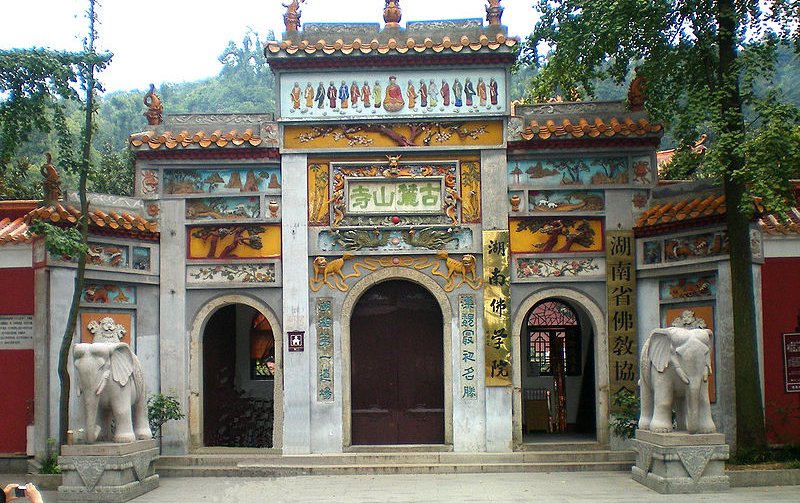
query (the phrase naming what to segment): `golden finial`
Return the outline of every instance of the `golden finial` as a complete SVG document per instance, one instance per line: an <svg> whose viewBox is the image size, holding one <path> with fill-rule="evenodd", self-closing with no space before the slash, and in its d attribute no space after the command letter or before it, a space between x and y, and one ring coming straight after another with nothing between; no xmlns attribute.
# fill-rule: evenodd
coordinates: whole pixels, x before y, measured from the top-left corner
<svg viewBox="0 0 800 503"><path fill-rule="evenodd" d="M286 32L297 32L300 26L300 20L301 14L299 10L300 3L304 3L305 0L293 0L288 4L282 4L282 6L287 8L287 11L284 15L284 20Z"/></svg>
<svg viewBox="0 0 800 503"><path fill-rule="evenodd" d="M386 24L386 27L398 27L400 21L402 17L402 13L401 9L399 5L399 0L385 0L384 16L384 20Z"/></svg>
<svg viewBox="0 0 800 503"><path fill-rule="evenodd" d="M501 24L501 18L505 7L500 6L500 0L489 0L489 3L486 7L486 14L487 12L486 20L492 25L496 26Z"/></svg>

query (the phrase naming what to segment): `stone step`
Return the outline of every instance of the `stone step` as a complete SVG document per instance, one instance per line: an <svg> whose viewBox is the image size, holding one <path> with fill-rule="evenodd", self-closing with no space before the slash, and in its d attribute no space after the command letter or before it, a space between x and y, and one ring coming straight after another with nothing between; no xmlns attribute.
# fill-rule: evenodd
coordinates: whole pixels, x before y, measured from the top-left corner
<svg viewBox="0 0 800 503"><path fill-rule="evenodd" d="M509 453L402 452L370 452L300 455L258 454L196 454L181 456L162 456L157 462L157 471L161 476L172 477L286 476L307 474L324 475L329 474L458 473L548 471L612 471L629 470L636 459L634 451L589 450L585 451L525 451Z"/></svg>
<svg viewBox="0 0 800 503"><path fill-rule="evenodd" d="M256 464L244 463L237 466L174 466L158 467L157 472L162 477L269 477L311 475L336 475L425 474L482 473L524 472L616 471L631 471L632 461L621 462L506 463L454 463L420 464L409 463L395 464L371 464L289 465L281 463L260 463Z"/></svg>

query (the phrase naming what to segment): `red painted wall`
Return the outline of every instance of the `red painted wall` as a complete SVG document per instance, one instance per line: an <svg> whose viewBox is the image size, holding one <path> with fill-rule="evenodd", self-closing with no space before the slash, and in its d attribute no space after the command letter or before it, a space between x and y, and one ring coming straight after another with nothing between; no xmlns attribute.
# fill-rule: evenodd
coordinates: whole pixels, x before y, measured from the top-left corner
<svg viewBox="0 0 800 503"><path fill-rule="evenodd" d="M800 314L800 258L769 258L762 267L763 338L766 423L769 443L777 444L800 444L800 392L786 393L785 388L785 376L782 333L797 332L798 318Z"/></svg>
<svg viewBox="0 0 800 503"><path fill-rule="evenodd" d="M34 351L30 349L0 350L0 385L2 400L0 400L0 453L24 453L26 449L26 427L32 418L29 412L33 410L34 390ZM13 269L0 269L0 315L29 314L34 314L34 274L32 268L17 268Z"/></svg>

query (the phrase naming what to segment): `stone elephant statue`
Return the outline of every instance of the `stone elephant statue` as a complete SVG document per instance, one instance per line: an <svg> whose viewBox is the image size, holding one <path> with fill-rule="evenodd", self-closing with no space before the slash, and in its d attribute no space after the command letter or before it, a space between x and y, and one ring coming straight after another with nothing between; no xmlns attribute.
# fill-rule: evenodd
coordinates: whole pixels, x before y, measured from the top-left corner
<svg viewBox="0 0 800 503"><path fill-rule="evenodd" d="M673 431L672 413L673 407L676 413L678 429L694 433L715 433L716 428L711 415L708 391L708 379L712 371L710 354L712 330L696 328L667 327L654 329L642 348L640 362L641 413L638 425L639 429L663 433Z"/></svg>
<svg viewBox="0 0 800 503"><path fill-rule="evenodd" d="M139 360L127 344L119 342L96 342L77 344L74 349L74 364L76 371L78 394L82 397L85 414L86 442L91 444L98 440L112 440L117 443L123 443L151 439L152 435L149 425L144 378ZM111 421L112 417L114 421L113 439L111 437Z"/></svg>

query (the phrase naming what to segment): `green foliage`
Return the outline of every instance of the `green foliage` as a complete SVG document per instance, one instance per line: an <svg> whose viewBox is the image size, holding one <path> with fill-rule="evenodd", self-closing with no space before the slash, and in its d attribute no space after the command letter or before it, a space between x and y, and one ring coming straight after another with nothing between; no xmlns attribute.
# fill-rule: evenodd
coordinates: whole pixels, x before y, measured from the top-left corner
<svg viewBox="0 0 800 503"><path fill-rule="evenodd" d="M161 437L161 426L170 420L179 420L186 416L181 411L181 407L179 401L173 396L156 393L148 397L148 417L151 430L154 436Z"/></svg>
<svg viewBox="0 0 800 503"><path fill-rule="evenodd" d="M778 447L772 447L764 449L750 448L739 448L735 454L730 457L728 464L737 465L754 465L766 463L787 463L788 467L792 468L796 468L800 467L800 445L786 445Z"/></svg>
<svg viewBox="0 0 800 503"><path fill-rule="evenodd" d="M77 257L81 255L85 255L88 251L88 245L83 241L80 231L74 227L60 227L42 220L34 220L30 225L28 232L29 235L44 236L46 249L52 254L61 257Z"/></svg>
<svg viewBox="0 0 800 503"><path fill-rule="evenodd" d="M60 474L61 470L58 464L58 449L56 446L56 440L53 438L48 438L46 454L40 461L39 474Z"/></svg>
<svg viewBox="0 0 800 503"><path fill-rule="evenodd" d="M640 410L640 402L638 397L633 393L623 389L613 397L613 403L620 409L613 416L610 422L610 429L618 436L625 439L633 438L638 425L638 421Z"/></svg>

